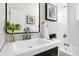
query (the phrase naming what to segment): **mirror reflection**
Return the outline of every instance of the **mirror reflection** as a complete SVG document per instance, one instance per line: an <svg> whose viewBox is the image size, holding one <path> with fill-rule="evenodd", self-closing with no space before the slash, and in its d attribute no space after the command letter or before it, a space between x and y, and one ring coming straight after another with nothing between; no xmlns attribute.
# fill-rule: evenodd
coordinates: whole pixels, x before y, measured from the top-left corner
<svg viewBox="0 0 79 59"><path fill-rule="evenodd" d="M25 31L26 29L26 32L29 28L29 32L39 32L39 25L40 27L39 20L40 22L39 15L39 4L37 3L8 3L7 6L7 21L11 21L9 22L16 24L20 24L21 25L21 29L19 31L15 31L15 33L24 33ZM7 30L8 33L12 33L11 32Z"/></svg>

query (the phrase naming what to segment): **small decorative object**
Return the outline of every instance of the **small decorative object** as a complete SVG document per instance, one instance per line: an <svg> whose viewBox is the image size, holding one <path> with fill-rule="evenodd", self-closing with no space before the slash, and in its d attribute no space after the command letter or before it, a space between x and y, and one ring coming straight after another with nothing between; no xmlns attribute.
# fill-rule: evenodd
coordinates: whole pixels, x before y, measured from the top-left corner
<svg viewBox="0 0 79 59"><path fill-rule="evenodd" d="M56 40L56 34L51 34L49 35L50 39L55 38Z"/></svg>
<svg viewBox="0 0 79 59"><path fill-rule="evenodd" d="M15 41L14 32L16 30L20 30L21 29L21 25L19 24L10 23L8 20L5 25L5 29L11 31L12 33L12 38L11 42L14 42Z"/></svg>
<svg viewBox="0 0 79 59"><path fill-rule="evenodd" d="M46 14L45 15L47 16L45 16L46 20L55 21L57 21L57 7L51 4L47 3L45 4L46 10L45 8Z"/></svg>
<svg viewBox="0 0 79 59"><path fill-rule="evenodd" d="M27 16L27 24L34 24L35 22L35 17L33 16Z"/></svg>

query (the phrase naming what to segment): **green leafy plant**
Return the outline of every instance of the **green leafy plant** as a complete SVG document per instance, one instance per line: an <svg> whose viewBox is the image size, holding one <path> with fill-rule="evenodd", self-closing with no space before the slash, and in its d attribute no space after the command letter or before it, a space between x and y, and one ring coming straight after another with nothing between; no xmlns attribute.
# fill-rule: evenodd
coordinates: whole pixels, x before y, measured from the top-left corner
<svg viewBox="0 0 79 59"><path fill-rule="evenodd" d="M56 34L51 34L49 35L50 39L55 38L56 38Z"/></svg>
<svg viewBox="0 0 79 59"><path fill-rule="evenodd" d="M12 33L12 38L13 36L12 40L14 43L15 40L14 33L17 29L17 31L21 29L21 25L19 24L10 23L8 20L5 25L5 29L11 31Z"/></svg>

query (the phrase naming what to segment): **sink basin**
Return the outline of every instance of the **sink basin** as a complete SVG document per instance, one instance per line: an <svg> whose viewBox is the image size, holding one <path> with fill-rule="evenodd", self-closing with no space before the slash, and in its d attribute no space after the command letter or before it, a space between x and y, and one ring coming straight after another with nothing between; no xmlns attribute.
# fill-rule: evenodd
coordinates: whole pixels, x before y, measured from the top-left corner
<svg viewBox="0 0 79 59"><path fill-rule="evenodd" d="M5 56L32 56L37 54L48 50L58 46L60 41L58 40L54 40L52 41L47 39L41 38L33 38L35 39L26 40L18 41L11 43L12 42L7 42L4 46L1 52L0 51L0 55Z"/></svg>
<svg viewBox="0 0 79 59"><path fill-rule="evenodd" d="M17 41L13 43L12 44L14 48L19 49L23 47L26 48L24 47L29 48L33 48L37 47L50 43L50 41L45 39L39 39L41 38L37 39L33 39L21 41Z"/></svg>

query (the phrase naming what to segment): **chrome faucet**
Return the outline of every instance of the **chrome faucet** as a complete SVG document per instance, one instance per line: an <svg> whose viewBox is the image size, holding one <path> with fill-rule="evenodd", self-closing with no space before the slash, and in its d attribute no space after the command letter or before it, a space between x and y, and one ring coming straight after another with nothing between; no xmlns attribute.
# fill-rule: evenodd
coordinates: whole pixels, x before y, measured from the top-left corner
<svg viewBox="0 0 79 59"><path fill-rule="evenodd" d="M66 46L71 46L69 44L65 43L63 44Z"/></svg>
<svg viewBox="0 0 79 59"><path fill-rule="evenodd" d="M23 40L27 40L31 39L31 35L30 32L29 34L30 30L29 28L24 28L25 34L23 36Z"/></svg>

